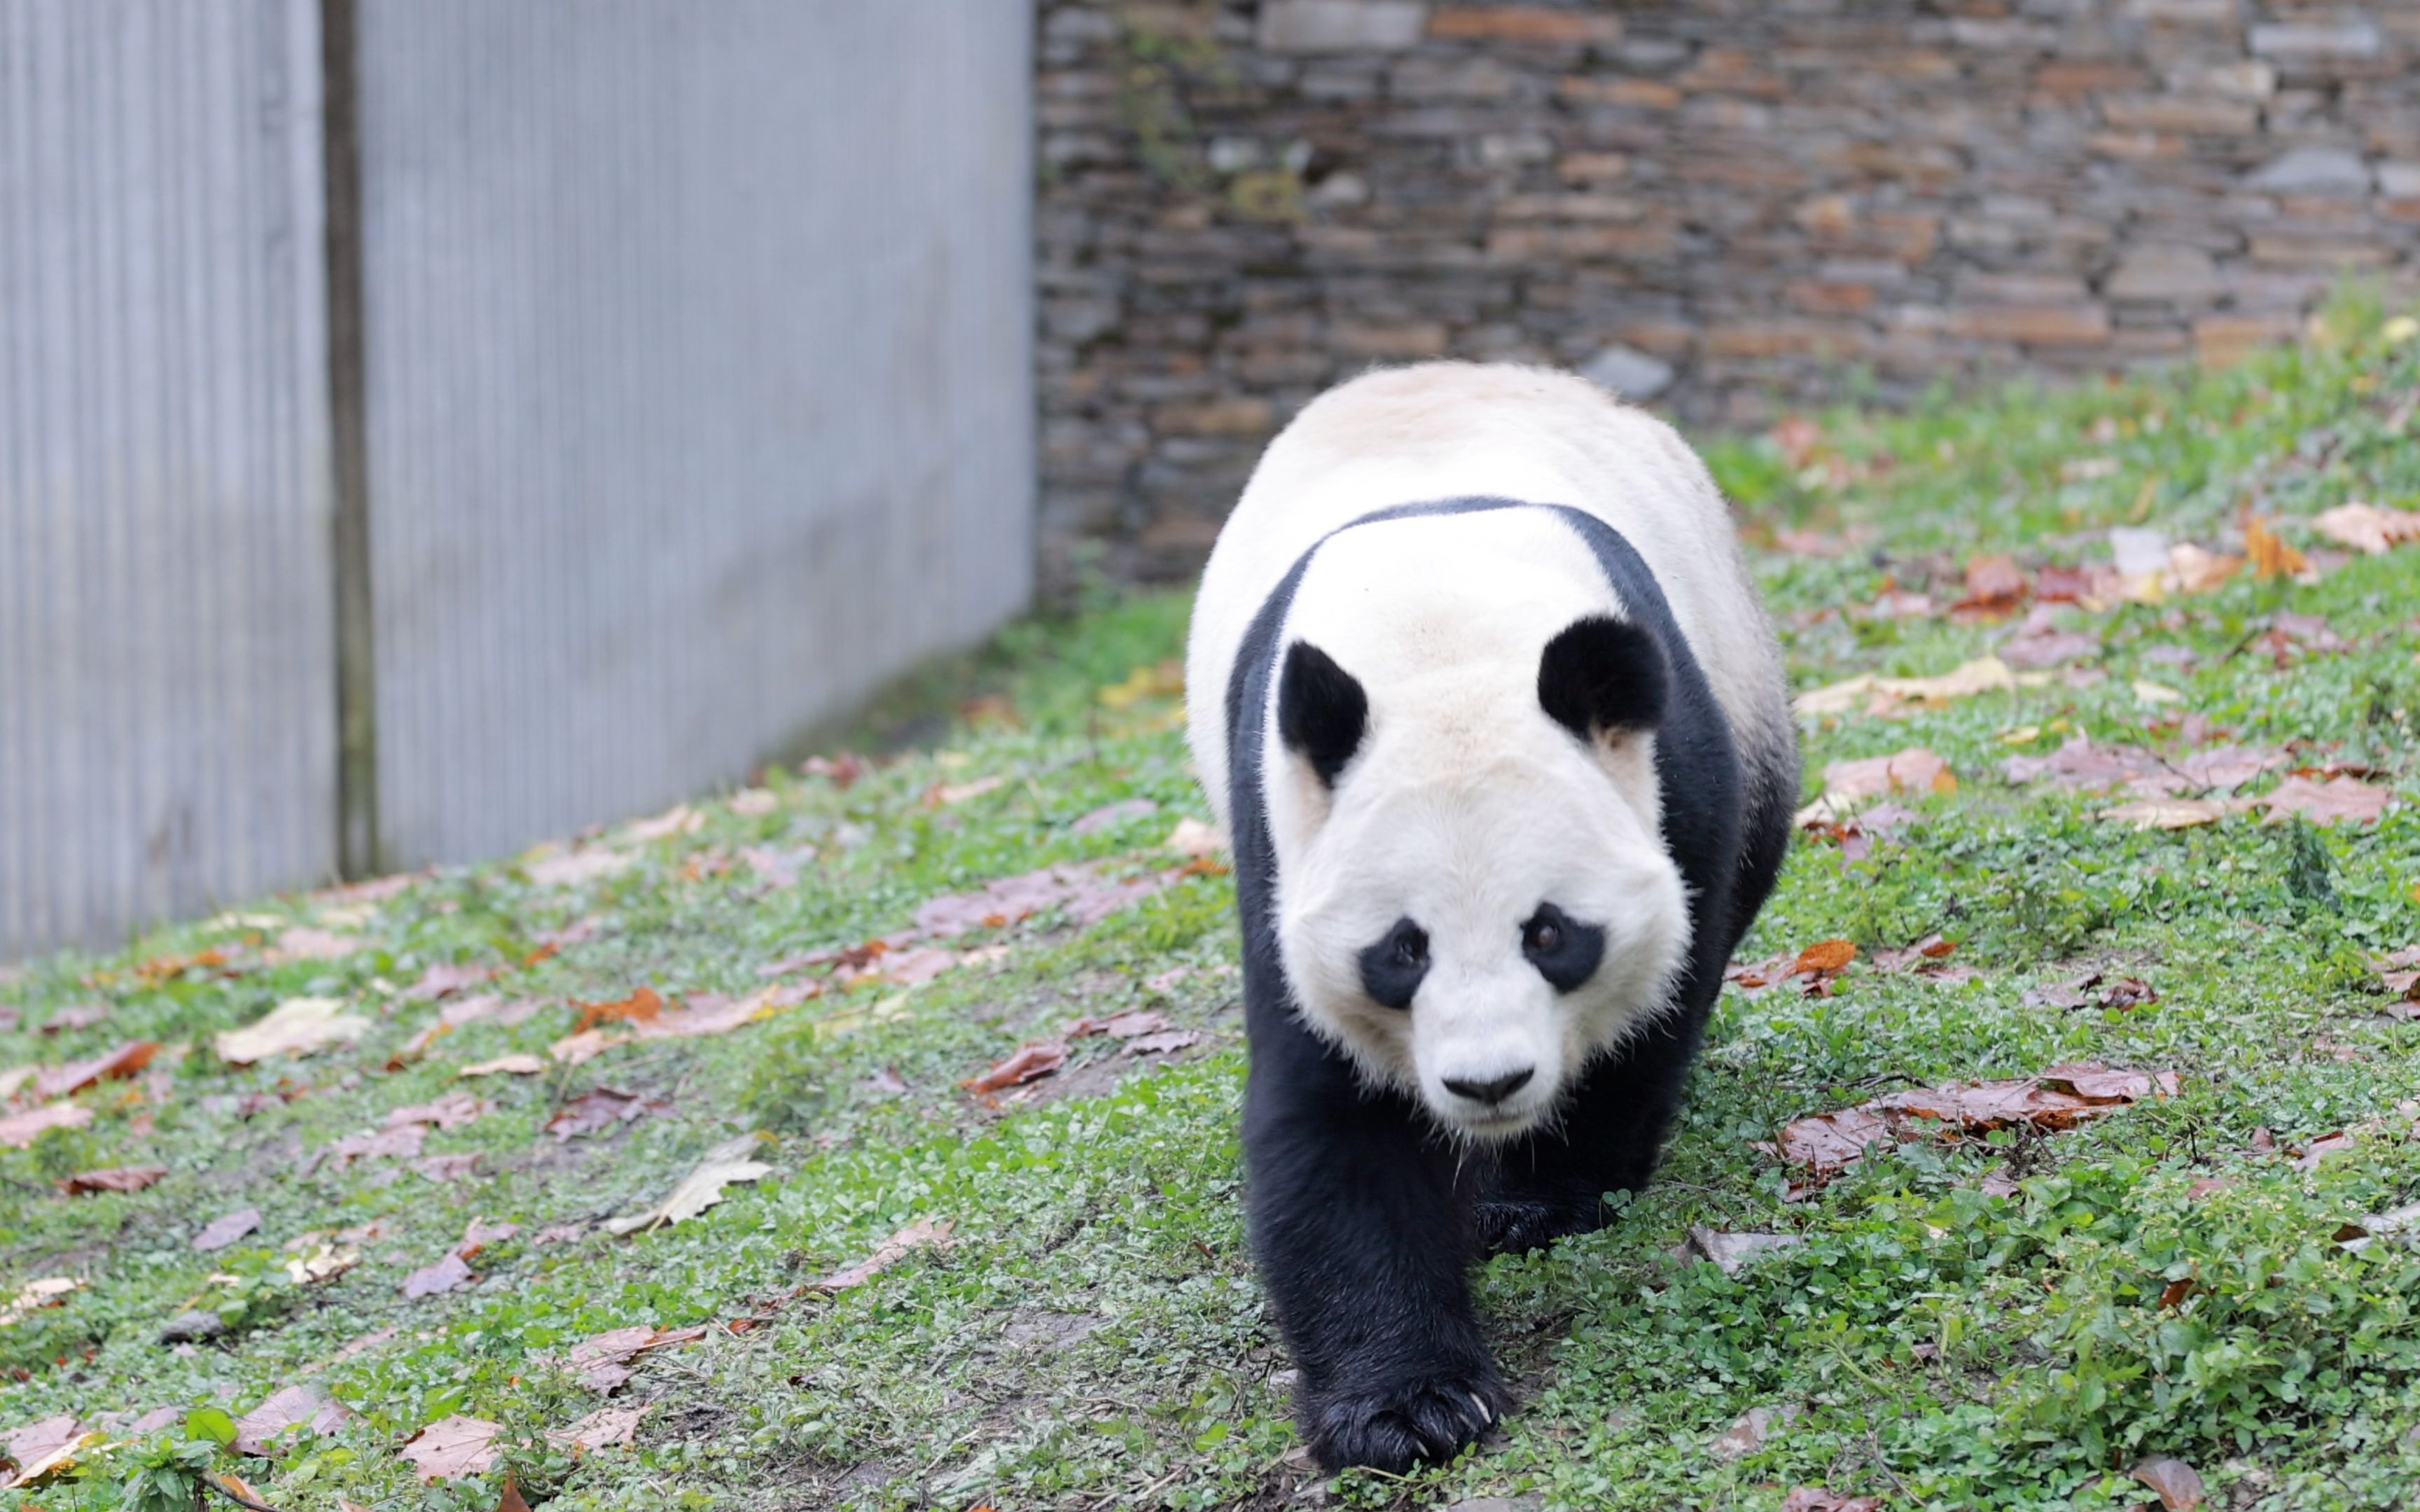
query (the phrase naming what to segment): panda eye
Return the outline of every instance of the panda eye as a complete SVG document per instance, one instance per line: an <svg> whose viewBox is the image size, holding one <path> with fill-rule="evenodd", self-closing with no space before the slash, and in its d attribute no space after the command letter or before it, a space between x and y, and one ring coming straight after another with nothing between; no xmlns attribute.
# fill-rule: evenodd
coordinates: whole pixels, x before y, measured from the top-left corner
<svg viewBox="0 0 2420 1512"><path fill-rule="evenodd" d="M1429 942L1426 933L1416 926L1405 926L1399 929L1393 936L1391 952L1397 964L1408 969L1416 969L1425 965L1428 956Z"/></svg>
<svg viewBox="0 0 2420 1512"><path fill-rule="evenodd" d="M1523 954L1558 993L1573 992L1591 979L1602 960L1607 939L1605 928L1574 919L1552 903L1543 903L1521 929Z"/></svg>
<svg viewBox="0 0 2420 1512"><path fill-rule="evenodd" d="M1429 935L1408 918L1401 918L1384 933L1358 953L1357 962L1365 992L1373 1001L1391 1009L1407 1010L1429 969Z"/></svg>

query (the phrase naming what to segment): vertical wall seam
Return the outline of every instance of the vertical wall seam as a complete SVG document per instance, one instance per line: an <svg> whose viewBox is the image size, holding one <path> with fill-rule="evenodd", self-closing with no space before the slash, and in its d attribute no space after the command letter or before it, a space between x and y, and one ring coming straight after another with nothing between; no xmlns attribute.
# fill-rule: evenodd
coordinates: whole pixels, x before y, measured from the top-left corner
<svg viewBox="0 0 2420 1512"><path fill-rule="evenodd" d="M377 757L375 621L372 593L360 139L356 0L319 0L328 351L337 730L338 869L347 879L369 876L380 870Z"/></svg>

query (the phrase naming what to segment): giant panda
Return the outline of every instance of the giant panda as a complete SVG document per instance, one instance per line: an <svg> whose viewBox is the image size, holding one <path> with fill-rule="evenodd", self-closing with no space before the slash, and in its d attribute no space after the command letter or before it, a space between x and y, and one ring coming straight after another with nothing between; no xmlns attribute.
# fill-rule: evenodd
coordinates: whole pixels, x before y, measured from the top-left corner
<svg viewBox="0 0 2420 1512"><path fill-rule="evenodd" d="M1745 569L1724 500L1698 457L1669 427L1573 376L1515 365L1433 363L1362 375L1317 397L1270 443L1216 543L1193 609L1187 654L1191 754L1234 850L1249 1061L1244 1119L1249 1239L1299 1371L1295 1409L1310 1448L1326 1466L1396 1470L1455 1454L1504 1411L1508 1398L1472 1310L1467 1264L1600 1227L1605 1194L1637 1190L1649 1177L1730 952L1770 890L1788 843L1798 777L1795 739L1776 640Z"/></svg>

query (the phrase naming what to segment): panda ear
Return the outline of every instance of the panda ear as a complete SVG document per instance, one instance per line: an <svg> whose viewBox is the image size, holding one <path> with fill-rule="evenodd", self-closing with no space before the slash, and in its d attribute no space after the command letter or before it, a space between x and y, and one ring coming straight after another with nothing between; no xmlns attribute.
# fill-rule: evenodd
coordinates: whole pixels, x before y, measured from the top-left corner
<svg viewBox="0 0 2420 1512"><path fill-rule="evenodd" d="M1584 740L1651 730L1660 722L1668 697L1668 672L1662 648L1651 635L1635 625L1607 616L1593 616L1576 621L1555 636L1546 645L1540 661L1538 694L1545 713Z"/></svg>
<svg viewBox="0 0 2420 1512"><path fill-rule="evenodd" d="M1309 762L1324 785L1332 788L1339 774L1358 748L1367 728L1368 700L1360 684L1325 653L1307 642L1295 641L1288 650L1281 674L1278 702L1279 732L1284 746Z"/></svg>

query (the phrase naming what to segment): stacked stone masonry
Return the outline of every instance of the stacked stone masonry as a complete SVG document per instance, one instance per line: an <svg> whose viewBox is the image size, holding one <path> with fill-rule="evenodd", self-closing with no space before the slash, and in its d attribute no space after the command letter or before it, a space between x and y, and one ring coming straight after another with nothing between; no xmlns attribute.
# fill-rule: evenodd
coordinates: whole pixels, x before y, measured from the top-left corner
<svg viewBox="0 0 2420 1512"><path fill-rule="evenodd" d="M1038 9L1045 574L1063 586L1089 559L1123 579L1173 578L1195 569L1265 439L1317 391L1369 365L1443 355L1564 364L1698 425L1759 424L1783 409L1854 393L1901 401L1937 381L2227 357L2283 335L2349 273L2407 295L2420 268L2420 0L2356 7L2210 0L1694 0L1665 4L1453 4L1394 0L1045 0Z"/></svg>

